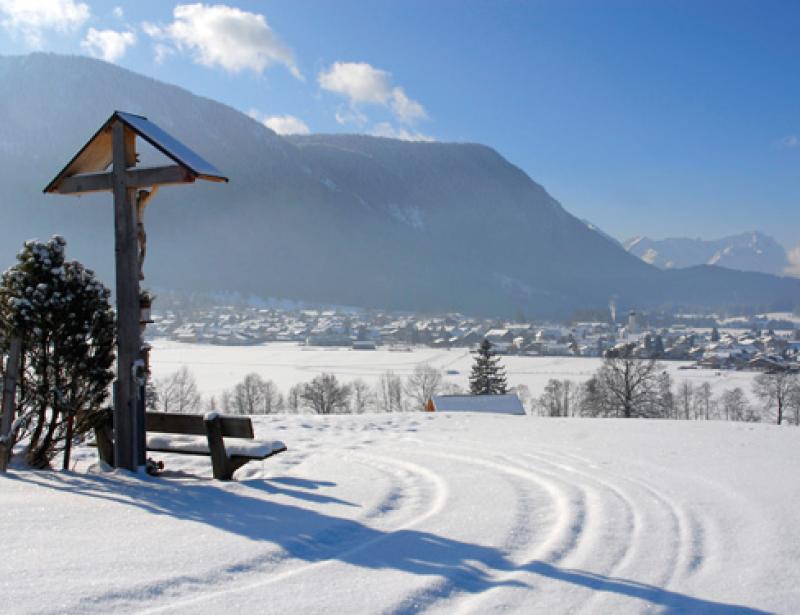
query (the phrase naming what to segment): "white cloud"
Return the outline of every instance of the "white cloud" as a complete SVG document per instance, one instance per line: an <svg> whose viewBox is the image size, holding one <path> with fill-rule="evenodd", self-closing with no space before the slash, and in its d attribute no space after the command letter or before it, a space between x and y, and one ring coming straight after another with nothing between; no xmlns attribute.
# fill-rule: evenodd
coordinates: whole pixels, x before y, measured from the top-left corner
<svg viewBox="0 0 800 615"><path fill-rule="evenodd" d="M402 87L392 85L390 73L363 62L336 62L329 68L320 72L318 76L318 82L321 88L338 94L348 99L351 106L350 113L337 112L336 120L342 124L350 122L364 123L364 115L357 107L362 104L373 104L388 107L399 121L408 124L427 117L424 107L418 102L408 97Z"/></svg>
<svg viewBox="0 0 800 615"><path fill-rule="evenodd" d="M100 58L108 62L115 62L123 56L128 48L136 43L136 35L130 31L100 30L90 27L81 45L89 54L95 57Z"/></svg>
<svg viewBox="0 0 800 615"><path fill-rule="evenodd" d="M174 48L171 47L162 43L155 43L153 47L155 55L155 59L156 63L161 64L169 56L173 55L175 52Z"/></svg>
<svg viewBox="0 0 800 615"><path fill-rule="evenodd" d="M408 141L435 142L434 138L424 134L414 131L412 132L405 128L398 128L392 125L388 122L383 122L374 126L370 133L371 135L375 136L391 138Z"/></svg>
<svg viewBox="0 0 800 615"><path fill-rule="evenodd" d="M122 7L120 6L115 6L112 12L115 17L119 19L123 19L124 17L124 11Z"/></svg>
<svg viewBox="0 0 800 615"><path fill-rule="evenodd" d="M53 30L66 33L77 30L89 19L91 12L87 4L70 0L0 0L0 23L7 30L13 34L21 34L31 47L38 48L42 46L44 31Z"/></svg>
<svg viewBox="0 0 800 615"><path fill-rule="evenodd" d="M145 21L141 23L141 28L144 33L148 36L152 38L164 38L166 34L163 28L162 28L156 24L149 22Z"/></svg>
<svg viewBox="0 0 800 615"><path fill-rule="evenodd" d="M162 27L149 23L143 23L142 28L147 35L171 43L178 50L190 52L195 62L210 67L217 66L227 71L237 73L247 69L259 74L274 64L284 65L297 79L302 79L291 50L282 43L268 24L264 16L221 4L215 5L198 4L178 5L173 10L174 21L169 25ZM159 57L164 57L163 50Z"/></svg>
<svg viewBox="0 0 800 615"><path fill-rule="evenodd" d="M307 124L297 117L287 114L283 115L269 116L263 115L255 109L251 109L248 113L249 116L263 124L278 134L283 135L298 134L305 135L310 134L310 130Z"/></svg>
<svg viewBox="0 0 800 615"><path fill-rule="evenodd" d="M368 117L358 109L351 106L352 107L338 108L335 113L336 122L342 125L355 124L362 126L366 125L368 121Z"/></svg>
<svg viewBox="0 0 800 615"><path fill-rule="evenodd" d="M778 146L782 148L792 148L797 147L800 143L800 138L796 135L789 135L784 137L778 141Z"/></svg>
<svg viewBox="0 0 800 615"><path fill-rule="evenodd" d="M402 121L406 123L413 123L414 121L427 118L427 113L420 103L407 97L403 89L399 87L395 87L392 92L391 107L395 115Z"/></svg>
<svg viewBox="0 0 800 615"><path fill-rule="evenodd" d="M288 114L281 116L274 116L266 118L263 122L264 124L278 134L284 135L291 134L310 134L310 129L303 121L296 117Z"/></svg>
<svg viewBox="0 0 800 615"><path fill-rule="evenodd" d="M800 277L800 243L797 246L787 251L787 258L790 264L784 269L784 274L796 277Z"/></svg>
<svg viewBox="0 0 800 615"><path fill-rule="evenodd" d="M390 74L385 71L377 69L366 63L358 63L336 62L326 71L319 72L318 83L322 88L346 97L355 103L364 103L387 104L391 95Z"/></svg>

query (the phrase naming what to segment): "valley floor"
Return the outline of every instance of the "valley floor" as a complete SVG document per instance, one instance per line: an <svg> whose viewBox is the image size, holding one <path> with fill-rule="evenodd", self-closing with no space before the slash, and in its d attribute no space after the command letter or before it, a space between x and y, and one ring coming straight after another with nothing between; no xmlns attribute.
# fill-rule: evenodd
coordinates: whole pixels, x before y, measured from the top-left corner
<svg viewBox="0 0 800 615"><path fill-rule="evenodd" d="M538 418L505 416L398 414L350 416L275 416L255 418L258 437L284 439L290 451L271 459L243 467L230 484L211 480L209 459L163 455L168 469L158 478L97 470L92 449L79 448L74 472L38 472L16 469L0 479L0 526L3 556L0 560L0 593L5 613L129 612L208 613L266 612L285 613L698 613L800 612L800 537L795 529L800 497L800 429L748 424Z"/></svg>
<svg viewBox="0 0 800 615"><path fill-rule="evenodd" d="M207 397L215 396L218 401L222 392L237 385L249 373L256 373L264 379L274 381L284 395L296 384L307 382L322 373L332 373L344 384L360 378L373 387L383 373L390 371L404 379L412 373L417 365L426 364L443 371L445 383L468 389L468 381L475 355L464 349L447 350L419 347L409 352L394 352L383 348L373 351L357 351L346 348L305 347L294 343L268 343L251 346L224 346L205 344L189 344L160 339L152 340L151 364L154 377L158 380L186 366L196 378L200 392ZM602 364L602 359L558 356L502 356L501 360L506 369L509 386L525 385L534 397L539 397L550 379L570 379L577 383L587 381ZM723 370L685 369L694 365L689 362L665 361L660 364L671 376L676 387L686 380L695 387L707 381L716 396L725 390L740 387L749 395L756 372Z"/></svg>

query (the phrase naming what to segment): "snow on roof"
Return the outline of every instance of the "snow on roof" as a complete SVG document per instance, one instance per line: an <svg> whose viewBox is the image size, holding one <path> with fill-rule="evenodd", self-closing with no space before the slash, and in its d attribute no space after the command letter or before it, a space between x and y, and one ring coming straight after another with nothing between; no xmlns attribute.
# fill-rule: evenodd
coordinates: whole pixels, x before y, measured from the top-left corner
<svg viewBox="0 0 800 615"><path fill-rule="evenodd" d="M509 333L509 329L492 329L486 332L485 337L489 338L490 337L501 337L505 336Z"/></svg>
<svg viewBox="0 0 800 615"><path fill-rule="evenodd" d="M525 415L523 405L515 393L500 395L441 395L432 397L434 407L437 412L477 412Z"/></svg>

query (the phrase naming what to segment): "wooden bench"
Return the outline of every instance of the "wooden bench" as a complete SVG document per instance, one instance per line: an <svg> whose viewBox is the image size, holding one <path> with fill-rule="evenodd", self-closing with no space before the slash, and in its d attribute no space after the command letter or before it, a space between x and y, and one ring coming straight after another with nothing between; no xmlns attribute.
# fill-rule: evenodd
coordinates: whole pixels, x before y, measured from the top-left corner
<svg viewBox="0 0 800 615"><path fill-rule="evenodd" d="M256 441L251 419L247 417L223 416L215 412L199 415L146 412L147 451L199 455L206 455L211 457L214 478L221 480L230 480L237 469L253 460L262 460L287 450L286 446L281 442L277 441L266 442ZM225 444L224 437L251 441ZM174 434L179 436L152 435L153 434ZM206 436L205 441L196 436Z"/></svg>
<svg viewBox="0 0 800 615"><path fill-rule="evenodd" d="M285 443L278 441L256 441L251 419L247 417L225 416L212 412L203 415L151 412L146 412L146 447L148 451L176 454L203 455L211 457L214 478L221 480L230 480L236 470L252 460L262 460L287 450ZM114 446L108 441L110 429L101 430L96 430L98 443L102 459L109 455L109 446ZM225 442L225 437L239 439L239 442Z"/></svg>

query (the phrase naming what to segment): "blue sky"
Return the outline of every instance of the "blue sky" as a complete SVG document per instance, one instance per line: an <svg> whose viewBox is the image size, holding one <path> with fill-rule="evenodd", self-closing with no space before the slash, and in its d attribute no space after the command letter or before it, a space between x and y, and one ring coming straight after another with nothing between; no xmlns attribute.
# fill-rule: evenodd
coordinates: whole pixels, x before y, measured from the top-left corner
<svg viewBox="0 0 800 615"><path fill-rule="evenodd" d="M571 213L588 219L620 239L635 235L712 237L754 229L766 231L790 248L800 240L800 2L763 0L601 1L337 1L307 0L182 4L161 0L103 2L88 0L0 0L0 54L17 54L37 50L93 55L229 104L283 131L358 132L489 144L547 188Z"/></svg>

